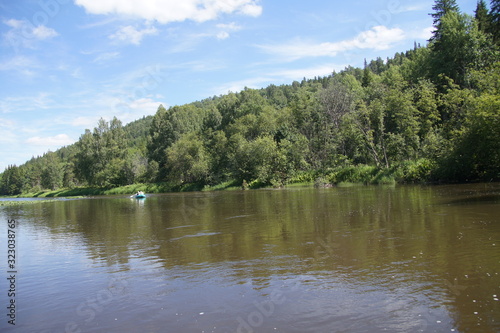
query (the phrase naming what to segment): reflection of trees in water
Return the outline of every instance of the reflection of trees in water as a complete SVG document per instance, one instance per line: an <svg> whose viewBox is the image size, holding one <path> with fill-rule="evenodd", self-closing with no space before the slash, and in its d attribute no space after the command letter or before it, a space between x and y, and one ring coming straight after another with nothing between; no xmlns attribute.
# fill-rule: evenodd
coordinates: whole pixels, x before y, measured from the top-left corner
<svg viewBox="0 0 500 333"><path fill-rule="evenodd" d="M465 188L474 204L468 204L462 187L361 187L326 189L281 190L176 194L150 197L145 201L112 198L80 200L36 205L25 210L32 213L31 223L50 228L51 232L75 234L84 240L89 258L107 265L118 265L127 270L133 260L145 260L156 263L165 269L202 270L207 266L220 267L234 281L249 281L257 287L266 288L274 276L332 276L346 284L372 286L389 290L405 287L411 293L438 300L453 314L458 330L465 331L479 323L484 327L499 328L493 322L500 312L499 303L493 300L492 294L500 294L498 272L500 257L493 245L496 239L500 247L498 226L490 222L497 221L498 208L490 199L495 193L484 194L480 185ZM475 200L481 196L489 200Z"/></svg>

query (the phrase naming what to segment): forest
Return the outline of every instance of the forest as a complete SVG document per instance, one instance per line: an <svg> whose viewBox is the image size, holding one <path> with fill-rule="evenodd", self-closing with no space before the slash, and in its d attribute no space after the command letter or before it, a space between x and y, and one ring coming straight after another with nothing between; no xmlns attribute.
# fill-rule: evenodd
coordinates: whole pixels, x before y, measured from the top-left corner
<svg viewBox="0 0 500 333"><path fill-rule="evenodd" d="M10 165L1 173L0 194L11 195L61 189L88 188L107 189L142 183L145 190L152 189L145 184L155 184L158 191L214 189L232 186L255 188L266 186L280 187L298 183L314 183L320 186L349 182L371 184L500 181L500 0L479 1L474 15L463 13L454 0L436 0L432 10L435 30L427 45L415 45L413 49L395 54L393 58L365 61L364 68L347 67L341 72L280 86L272 85L262 89L246 89L179 106L165 107L160 105L155 114L124 125L116 118L109 121L101 119L93 130L86 130L76 143L31 159L22 165Z"/></svg>

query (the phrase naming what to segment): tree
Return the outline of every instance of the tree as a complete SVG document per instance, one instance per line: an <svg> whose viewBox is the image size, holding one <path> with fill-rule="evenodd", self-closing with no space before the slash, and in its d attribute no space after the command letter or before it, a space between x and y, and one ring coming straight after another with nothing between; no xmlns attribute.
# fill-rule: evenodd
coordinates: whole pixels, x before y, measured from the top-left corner
<svg viewBox="0 0 500 333"><path fill-rule="evenodd" d="M162 166L164 165L164 151L166 147L170 146L173 142L171 131L171 125L168 118L169 118L168 112L162 104L158 108L156 113L153 118L150 128L147 144L148 159L151 161L155 161Z"/></svg>
<svg viewBox="0 0 500 333"><path fill-rule="evenodd" d="M500 0L491 0L491 5L490 18L491 20L490 31L493 35L494 39L497 44L500 44Z"/></svg>
<svg viewBox="0 0 500 333"><path fill-rule="evenodd" d="M148 159L157 162L159 166L160 178L166 177L167 170L165 169L167 162L166 150L170 147L185 134L193 132L198 132L202 130L205 120L207 111L198 107L194 103L181 106L176 106L172 107L167 110L161 105L159 107L153 119L147 143L147 151Z"/></svg>
<svg viewBox="0 0 500 333"><path fill-rule="evenodd" d="M430 14L433 18L434 19L433 24L436 29L439 30L440 25L442 17L446 15L446 14L450 12L454 12L458 13L459 12L459 8L455 0L435 0L435 3L432 8L435 12ZM436 32L435 30L435 36L434 34L433 38L439 37L439 33L436 37Z"/></svg>
<svg viewBox="0 0 500 333"><path fill-rule="evenodd" d="M209 170L209 159L202 142L195 133L190 133L183 136L171 146L166 149L168 176L169 179L179 184L186 183L205 182L207 178Z"/></svg>
<svg viewBox="0 0 500 333"><path fill-rule="evenodd" d="M280 152L277 144L270 135L262 136L254 140L248 141L239 134L235 134L231 139L231 144L234 148L231 158L233 164L232 171L235 178L240 182L244 180L251 181L255 180L264 184L269 184L274 179L278 180L283 177L283 170L285 162L284 157Z"/></svg>
<svg viewBox="0 0 500 333"><path fill-rule="evenodd" d="M63 164L55 152L49 152L44 155L44 159L42 172L41 179L41 184L45 189L55 190L63 186L63 181L64 173Z"/></svg>
<svg viewBox="0 0 500 333"><path fill-rule="evenodd" d="M127 143L121 121L114 117L109 123L101 118L98 123L98 125L93 131L87 130L80 138L76 145L77 149L75 156L75 165L77 176L80 180L85 181L90 185L103 186L109 184L109 179L113 177L111 171L105 169L111 169L116 170L117 160L124 160L127 152L126 147Z"/></svg>
<svg viewBox="0 0 500 333"><path fill-rule="evenodd" d="M0 192L5 195L16 195L21 193L24 183L23 178L24 180L23 173L21 168L15 165L9 165L5 170L2 175L0 186Z"/></svg>
<svg viewBox="0 0 500 333"><path fill-rule="evenodd" d="M88 184L93 184L95 175L98 171L97 170L97 165L93 162L95 162L95 153L93 149L94 143L94 138L90 130L86 129L84 134L80 136L80 140L76 143L77 151L75 157L75 172L76 176L79 180Z"/></svg>
<svg viewBox="0 0 500 333"><path fill-rule="evenodd" d="M472 73L477 83L479 95L469 99L470 107L463 121L464 125L454 141L453 150L446 157L442 163L442 178L464 181L469 180L479 180L488 181L500 179L500 142L498 138L500 134L500 63L497 63L490 69Z"/></svg>
<svg viewBox="0 0 500 333"><path fill-rule="evenodd" d="M414 99L414 104L418 111L419 123L419 135L421 139L424 139L434 127L436 127L440 119L439 114L437 100L437 90L434 84L428 80L424 79L420 79L413 91Z"/></svg>
<svg viewBox="0 0 500 333"><path fill-rule="evenodd" d="M491 20L485 0L481 0L477 2L477 6L475 12L475 18L478 25L478 28L480 32L486 33L490 31Z"/></svg>
<svg viewBox="0 0 500 333"><path fill-rule="evenodd" d="M449 12L441 18L439 29L439 37L432 42L430 46L432 52L430 58L432 71L432 75L434 82L439 83L439 77L442 74L451 79L462 87L467 86L469 82L468 72L472 69L479 69L489 65L496 57L494 47L485 35L479 31L472 17L468 15L455 12Z"/></svg>
<svg viewBox="0 0 500 333"><path fill-rule="evenodd" d="M435 12L430 14L433 18L433 25L435 28L429 42L435 42L440 40L442 36L442 20L445 15L451 13L459 13L459 8L455 0L435 0L435 4L432 8ZM435 47L440 47L440 44L436 44Z"/></svg>
<svg viewBox="0 0 500 333"><path fill-rule="evenodd" d="M324 109L329 121L335 128L339 127L341 119L344 115L352 110L353 97L347 87L338 80L331 83L327 88L320 91L319 96L320 102Z"/></svg>

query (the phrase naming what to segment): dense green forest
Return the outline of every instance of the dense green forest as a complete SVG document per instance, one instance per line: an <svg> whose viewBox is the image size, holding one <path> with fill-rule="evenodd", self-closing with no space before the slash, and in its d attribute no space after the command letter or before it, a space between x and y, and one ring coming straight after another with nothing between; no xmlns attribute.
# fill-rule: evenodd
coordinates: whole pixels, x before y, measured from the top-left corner
<svg viewBox="0 0 500 333"><path fill-rule="evenodd" d="M109 188L139 183L158 183L166 190L197 189L224 184L253 187L266 186L282 186L293 183L314 182L321 184L334 184L345 181L371 183L412 182L452 182L500 180L500 1L479 1L474 16L462 13L454 0L436 0L433 9L435 31L427 46L416 45L413 49L385 60L379 58L365 63L364 69L349 67L339 73L279 86L271 85L263 89L249 89L167 109L160 105L155 116L145 117L125 126L116 118L108 122L102 119L93 130L86 130L77 143L32 159L19 166L9 165L1 175L0 194L9 195L52 189L82 187Z"/></svg>

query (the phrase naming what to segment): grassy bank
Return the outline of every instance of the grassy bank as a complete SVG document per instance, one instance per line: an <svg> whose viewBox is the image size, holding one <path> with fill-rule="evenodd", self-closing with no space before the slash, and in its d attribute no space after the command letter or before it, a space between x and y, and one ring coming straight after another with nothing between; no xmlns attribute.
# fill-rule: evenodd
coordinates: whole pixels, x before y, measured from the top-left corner
<svg viewBox="0 0 500 333"><path fill-rule="evenodd" d="M62 199L48 199L46 200L28 200L16 201L12 200L4 201L0 201L0 206L7 206L22 205L38 203L43 203L59 201Z"/></svg>
<svg viewBox="0 0 500 333"><path fill-rule="evenodd" d="M158 193L204 191L222 191L246 189L255 189L269 187L323 187L359 185L394 185L398 183L423 183L431 181L434 168L433 163L425 159L403 163L387 168L382 168L368 165L346 166L320 171L308 171L300 172L285 181L268 184L261 183L257 180L248 183L234 180L227 181L213 185L208 185L196 183L185 184L155 183L134 184L113 188L81 187L69 189L47 190L34 193L24 193L16 197L38 197L42 198L59 197L83 197L101 195L129 195L141 191L148 193Z"/></svg>

